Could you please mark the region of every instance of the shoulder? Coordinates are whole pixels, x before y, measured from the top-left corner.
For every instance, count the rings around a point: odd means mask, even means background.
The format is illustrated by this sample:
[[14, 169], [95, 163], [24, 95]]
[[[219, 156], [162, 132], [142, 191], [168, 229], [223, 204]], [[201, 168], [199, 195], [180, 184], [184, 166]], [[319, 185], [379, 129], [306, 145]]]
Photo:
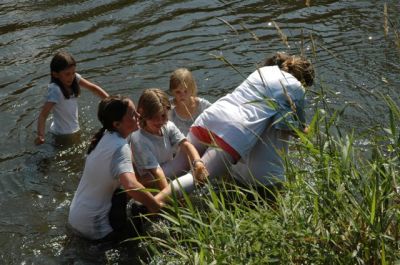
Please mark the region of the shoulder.
[[127, 144], [127, 140], [120, 136], [119, 133], [115, 132], [105, 131], [103, 137], [114, 144], [117, 148], [121, 147], [123, 145]]
[[179, 130], [177, 126], [176, 127], [175, 123], [169, 120], [163, 127], [164, 130], [169, 131], [174, 131]]
[[196, 100], [197, 100], [199, 105], [201, 109], [204, 109], [212, 105], [211, 104], [208, 100], [207, 100], [203, 98], [197, 97]]
[[125, 143], [118, 146], [117, 147], [115, 152], [113, 156], [116, 157], [122, 157], [131, 158], [131, 150], [128, 144], [125, 141]]
[[139, 128], [139, 130], [133, 132], [129, 135], [127, 139], [128, 143], [134, 143], [139, 142], [137, 141], [145, 138], [145, 134], [143, 134], [143, 129], [141, 128]]
[[64, 96], [63, 95], [60, 87], [55, 83], [50, 83], [49, 85], [48, 83], [47, 96], [47, 101], [56, 103], [60, 101]]
[[61, 94], [61, 89], [56, 83], [52, 82], [48, 84], [48, 91], [51, 92], [49, 91], [54, 92], [52, 91], [56, 92], [60, 92]]
[[82, 77], [79, 73], [75, 73], [75, 76], [78, 83], [79, 83], [82, 78]]
[[153, 146], [153, 142], [152, 135], [146, 132], [144, 129], [140, 128], [140, 129], [132, 133], [131, 134], [128, 138], [128, 143], [135, 149], [142, 149], [146, 148], [150, 146]]

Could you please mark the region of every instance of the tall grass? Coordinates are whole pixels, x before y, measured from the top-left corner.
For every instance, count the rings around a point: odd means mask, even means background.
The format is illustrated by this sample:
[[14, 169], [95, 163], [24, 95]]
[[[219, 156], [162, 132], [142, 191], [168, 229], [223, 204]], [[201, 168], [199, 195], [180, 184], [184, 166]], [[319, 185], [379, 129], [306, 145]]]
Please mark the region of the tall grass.
[[[306, 134], [298, 132], [299, 138], [292, 141], [290, 154], [284, 158], [287, 180], [283, 192], [277, 194], [275, 204], [261, 198], [255, 190], [246, 190], [238, 186], [221, 183], [216, 190], [215, 185], [209, 184], [194, 196], [185, 196], [183, 202], [176, 200], [162, 215], [164, 222], [154, 222], [154, 230], [146, 236], [135, 238], [144, 244], [150, 252], [151, 260], [145, 261], [154, 264], [367, 264], [400, 264], [400, 112], [400, 108], [394, 100], [383, 95], [379, 96], [386, 102], [389, 115], [385, 126], [377, 126], [360, 133], [342, 131], [338, 122], [345, 109], [331, 113], [325, 99], [323, 86], [319, 97], [321, 109], [316, 109], [310, 125], [310, 132]], [[399, 36], [385, 14], [385, 35], [388, 31], [388, 25], [392, 26], [397, 42]], [[247, 193], [253, 193], [254, 200], [248, 200]]]
[[[335, 125], [340, 115], [336, 113], [329, 117], [324, 110], [317, 111], [311, 123], [311, 131], [308, 135], [300, 134], [300, 138], [293, 143], [297, 149], [285, 159], [288, 179], [284, 192], [277, 194], [276, 203], [272, 204], [261, 198], [253, 191], [247, 191], [237, 186], [221, 184], [217, 191], [213, 185], [208, 185], [201, 196], [193, 197], [185, 197], [183, 206], [177, 201], [162, 215], [166, 221], [156, 223], [157, 233], [141, 238], [150, 250], [153, 264], [265, 264], [269, 263], [282, 264], [394, 264], [400, 262], [400, 234], [399, 230], [400, 212], [399, 176], [400, 138], [398, 125], [400, 124], [400, 109], [391, 99], [386, 98], [390, 119], [386, 128], [375, 129], [369, 142], [365, 143], [365, 135], [359, 140], [354, 133], [344, 134]], [[254, 192], [255, 199], [250, 201], [245, 197], [245, 192]], [[193, 198], [197, 200], [194, 207]]]

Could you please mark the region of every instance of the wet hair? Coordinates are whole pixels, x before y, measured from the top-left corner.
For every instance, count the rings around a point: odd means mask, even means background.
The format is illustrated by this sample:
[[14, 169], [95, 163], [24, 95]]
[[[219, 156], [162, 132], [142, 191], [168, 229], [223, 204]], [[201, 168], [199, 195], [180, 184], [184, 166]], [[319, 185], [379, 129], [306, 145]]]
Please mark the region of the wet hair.
[[171, 74], [170, 79], [169, 91], [172, 92], [173, 90], [177, 88], [181, 85], [187, 88], [190, 92], [192, 96], [196, 96], [197, 92], [197, 86], [194, 78], [192, 73], [186, 68], [178, 68]]
[[271, 57], [267, 58], [264, 63], [264, 66], [274, 66], [276, 65], [280, 67], [281, 69], [283, 62], [292, 57], [288, 54], [283, 52], [277, 52], [276, 54]]
[[167, 109], [167, 110], [171, 109], [171, 104], [166, 93], [160, 89], [156, 88], [151, 88], [143, 91], [143, 92], [139, 99], [137, 109], [140, 114], [140, 126], [143, 127], [146, 125], [146, 120], [153, 118], [156, 115]]
[[[51, 82], [55, 83], [60, 87], [63, 94], [65, 98], [69, 99], [71, 95], [70, 94], [59, 79], [54, 77], [52, 73], [54, 72], [58, 73], [73, 66], [76, 66], [76, 62], [74, 58], [68, 52], [64, 51], [58, 51], [53, 57], [50, 63], [51, 78]], [[77, 98], [80, 94], [80, 87], [77, 81], [76, 76], [73, 81], [71, 86], [73, 95]]]
[[93, 151], [104, 134], [105, 130], [115, 132], [116, 130], [114, 126], [114, 122], [122, 120], [128, 110], [129, 104], [131, 101], [128, 97], [118, 95], [114, 96], [110, 96], [99, 102], [97, 116], [103, 127], [92, 137], [91, 142], [89, 146], [87, 154], [89, 154]]
[[281, 52], [277, 52], [276, 54], [269, 58], [265, 60], [264, 66], [270, 66], [277, 65], [280, 69], [293, 75], [294, 77], [307, 86], [311, 86], [313, 84], [314, 76], [315, 76], [314, 69], [310, 61], [305, 58], [306, 57], [301, 56], [291, 55]]

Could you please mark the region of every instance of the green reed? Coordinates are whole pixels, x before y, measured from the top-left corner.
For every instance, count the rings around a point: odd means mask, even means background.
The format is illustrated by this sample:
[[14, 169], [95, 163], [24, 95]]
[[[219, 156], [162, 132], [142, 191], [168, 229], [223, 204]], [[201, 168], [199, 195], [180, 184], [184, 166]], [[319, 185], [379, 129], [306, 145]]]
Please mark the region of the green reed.
[[[307, 135], [297, 131], [298, 139], [292, 139], [290, 153], [284, 157], [287, 181], [282, 192], [276, 194], [276, 202], [272, 203], [264, 199], [251, 189], [245, 189], [223, 180], [217, 185], [211, 182], [191, 196], [186, 195], [180, 200], [175, 200], [161, 215], [163, 221], [153, 221], [153, 229], [148, 235], [136, 238], [148, 249], [151, 260], [145, 262], [152, 264], [365, 264], [400, 264], [400, 106], [392, 99], [383, 95], [378, 96], [387, 103], [388, 119], [381, 125], [358, 132], [346, 132], [341, 129], [340, 120], [346, 107], [332, 113], [326, 100], [329, 88], [320, 83], [320, 92], [313, 92], [318, 96], [313, 100], [320, 102], [310, 123], [310, 131]], [[237, 71], [226, 59], [217, 57], [222, 61]], [[247, 195], [251, 193], [255, 199], [249, 200]], [[310, 36], [314, 52], [315, 46], [311, 35]], [[397, 31], [393, 30], [395, 36], [398, 41]], [[390, 21], [384, 25], [392, 25]]]
[[[277, 194], [275, 203], [270, 203], [259, 196], [255, 191], [247, 190], [226, 182], [206, 186], [200, 193], [190, 197], [186, 195], [182, 201], [176, 200], [162, 215], [164, 222], [154, 223], [155, 231], [148, 236], [140, 238], [150, 250], [153, 264], [265, 264], [269, 263], [282, 264], [395, 264], [400, 261], [400, 235], [399, 231], [400, 211], [399, 177], [400, 137], [398, 124], [400, 124], [400, 109], [390, 98], [386, 98], [390, 115], [387, 128], [375, 128], [371, 141], [364, 144], [356, 137], [355, 133], [343, 134], [335, 125], [341, 114], [339, 112], [329, 116], [322, 110], [317, 111], [311, 123], [311, 132], [306, 135], [299, 132], [300, 137], [292, 142], [295, 148], [285, 159], [288, 179], [283, 192]], [[252, 193], [256, 199], [248, 200], [245, 193]]]

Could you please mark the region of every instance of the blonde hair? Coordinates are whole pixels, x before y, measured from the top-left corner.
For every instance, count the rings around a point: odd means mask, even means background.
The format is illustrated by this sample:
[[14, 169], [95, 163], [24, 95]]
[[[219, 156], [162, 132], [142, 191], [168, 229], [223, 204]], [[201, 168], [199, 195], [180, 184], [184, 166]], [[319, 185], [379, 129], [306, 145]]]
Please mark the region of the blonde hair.
[[145, 121], [152, 118], [166, 109], [168, 110], [171, 109], [171, 104], [166, 93], [160, 89], [156, 88], [148, 88], [150, 89], [145, 89], [139, 99], [137, 108], [140, 115], [140, 126], [143, 127], [146, 125]]
[[169, 91], [172, 92], [172, 91], [180, 86], [182, 86], [186, 88], [190, 91], [192, 96], [196, 96], [197, 94], [197, 86], [193, 76], [191, 72], [186, 68], [178, 68], [171, 74], [170, 78], [170, 82]]

